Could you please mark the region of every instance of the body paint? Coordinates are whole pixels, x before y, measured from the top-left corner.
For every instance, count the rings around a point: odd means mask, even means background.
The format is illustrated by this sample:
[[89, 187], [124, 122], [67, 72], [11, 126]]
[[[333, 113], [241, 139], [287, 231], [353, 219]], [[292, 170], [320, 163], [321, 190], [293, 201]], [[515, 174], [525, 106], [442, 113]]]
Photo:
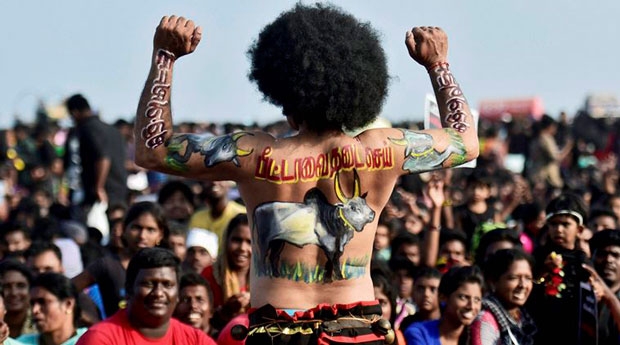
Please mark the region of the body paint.
[[[253, 212], [253, 236], [256, 240], [256, 252], [253, 256], [254, 268], [258, 275], [296, 280], [300, 279], [307, 282], [328, 282], [359, 277], [360, 272], [359, 263], [341, 260], [345, 247], [357, 232], [362, 231], [365, 226], [374, 220], [375, 213], [366, 203], [366, 193], [360, 195], [360, 181], [356, 170], [354, 170], [354, 191], [352, 197], [346, 197], [342, 192], [337, 172], [334, 178], [334, 186], [336, 194], [341, 203], [335, 205], [329, 204], [325, 195], [317, 188], [310, 189], [306, 194], [303, 202], [270, 202], [259, 205]], [[315, 245], [321, 248], [327, 260], [324, 267], [318, 265], [310, 267], [299, 262], [291, 264], [280, 261], [280, 256], [285, 244], [292, 245], [302, 248], [308, 245]]]
[[436, 81], [438, 85], [438, 91], [442, 91], [447, 90], [448, 96], [446, 103], [448, 109], [448, 113], [445, 120], [452, 128], [460, 133], [464, 133], [470, 126], [467, 120], [467, 115], [464, 111], [464, 106], [467, 102], [456, 80], [448, 68], [447, 64], [441, 64], [434, 69], [433, 71], [437, 73]]
[[163, 119], [164, 107], [168, 105], [167, 97], [170, 90], [170, 83], [168, 82], [168, 74], [170, 73], [174, 59], [174, 54], [162, 49], [158, 49], [156, 56], [156, 63], [157, 75], [150, 90], [151, 96], [146, 108], [144, 116], [150, 120], [141, 131], [141, 136], [145, 141], [145, 146], [150, 149], [155, 149], [164, 143], [164, 137], [167, 132], [165, 121]]
[[168, 154], [166, 158], [166, 163], [176, 170], [187, 170], [186, 164], [194, 153], [198, 153], [204, 157], [204, 161], [205, 167], [212, 167], [217, 164], [223, 162], [231, 162], [240, 167], [239, 157], [248, 156], [253, 150], [246, 150], [238, 148], [237, 144], [237, 140], [246, 135], [253, 135], [252, 133], [246, 132], [240, 132], [232, 134], [218, 136], [208, 133], [193, 134], [195, 133], [173, 135], [166, 143]]
[[271, 157], [273, 150], [270, 146], [263, 150], [258, 158], [254, 178], [275, 183], [292, 183], [314, 181], [333, 178], [338, 171], [349, 171], [354, 169], [371, 171], [391, 169], [394, 164], [392, 147], [370, 148], [362, 148], [355, 145], [347, 145], [342, 147], [334, 148], [330, 151], [313, 156], [309, 156], [291, 159], [282, 159], [277, 161]]
[[465, 162], [466, 152], [465, 146], [460, 136], [452, 128], [444, 129], [450, 137], [450, 142], [447, 148], [442, 152], [437, 151], [434, 147], [435, 143], [432, 136], [426, 133], [403, 130], [403, 139], [388, 138], [397, 145], [406, 146], [405, 151], [405, 160], [403, 164], [402, 169], [413, 173], [417, 173], [439, 169], [443, 167], [444, 162], [450, 158], [452, 159], [452, 165], [458, 165]]

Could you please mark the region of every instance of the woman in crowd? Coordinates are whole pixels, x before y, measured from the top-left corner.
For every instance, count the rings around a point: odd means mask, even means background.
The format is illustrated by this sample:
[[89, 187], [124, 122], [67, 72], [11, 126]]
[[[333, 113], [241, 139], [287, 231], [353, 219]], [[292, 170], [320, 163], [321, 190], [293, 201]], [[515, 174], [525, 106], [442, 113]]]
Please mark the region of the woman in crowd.
[[120, 308], [124, 307], [126, 293], [124, 288], [126, 268], [132, 256], [142, 248], [158, 246], [165, 243], [169, 233], [167, 222], [162, 210], [157, 204], [150, 202], [138, 202], [130, 207], [124, 220], [123, 225], [124, 230], [123, 237], [124, 247], [117, 256], [113, 254], [101, 258], [90, 265], [81, 273], [72, 279], [79, 292], [92, 284], [98, 284], [101, 292], [106, 316], [112, 315]]
[[407, 344], [424, 345], [454, 345], [466, 342], [468, 333], [466, 328], [474, 322], [481, 308], [483, 281], [480, 271], [476, 266], [466, 266], [464, 267], [454, 267], [444, 274], [439, 285], [439, 293], [440, 299], [445, 305], [440, 319], [423, 322], [414, 323], [405, 330], [404, 334]]
[[532, 260], [529, 256], [518, 249], [502, 249], [491, 255], [486, 262], [484, 270], [485, 278], [490, 290], [490, 294], [484, 298], [482, 306], [483, 310], [471, 327], [471, 345], [512, 345], [516, 344], [523, 345], [533, 344], [533, 335], [536, 331], [536, 327], [532, 319], [523, 307], [529, 296], [533, 286]]
[[0, 345], [24, 345], [9, 336], [9, 330], [8, 326], [4, 320], [4, 318], [7, 312], [5, 307], [3, 295], [0, 292]]
[[32, 273], [25, 265], [16, 261], [8, 260], [0, 263], [0, 277], [6, 312], [5, 321], [8, 325], [10, 330], [9, 337], [16, 338], [25, 334], [35, 333], [36, 329], [32, 321], [30, 310], [29, 290], [32, 279]]
[[249, 290], [249, 272], [252, 252], [251, 241], [251, 231], [246, 214], [241, 214], [234, 217], [230, 222], [225, 232], [224, 246], [214, 264], [204, 269], [201, 275], [208, 281], [213, 293], [215, 314], [211, 322], [216, 329], [220, 329], [235, 316], [246, 311], [249, 306], [250, 297]]
[[78, 328], [76, 324], [80, 314], [80, 310], [77, 300], [77, 291], [69, 279], [61, 274], [55, 273], [44, 273], [34, 279], [30, 292], [32, 318], [39, 333], [23, 335], [16, 340], [28, 345], [74, 345], [87, 328]]

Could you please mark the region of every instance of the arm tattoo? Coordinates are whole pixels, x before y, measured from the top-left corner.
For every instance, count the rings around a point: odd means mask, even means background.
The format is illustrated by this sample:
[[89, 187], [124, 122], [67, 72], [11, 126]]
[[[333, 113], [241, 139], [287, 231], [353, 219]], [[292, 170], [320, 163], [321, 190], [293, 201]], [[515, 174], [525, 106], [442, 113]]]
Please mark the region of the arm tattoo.
[[141, 136], [145, 141], [145, 146], [150, 149], [154, 149], [163, 144], [165, 135], [167, 131], [165, 122], [163, 118], [164, 107], [168, 105], [167, 95], [169, 94], [171, 84], [166, 82], [168, 79], [168, 75], [171, 71], [172, 63], [174, 60], [174, 54], [162, 49], [158, 49], [156, 56], [156, 61], [157, 75], [150, 90], [151, 96], [146, 108], [144, 116], [150, 120], [141, 131]]
[[413, 173], [417, 173], [434, 170], [441, 168], [448, 159], [452, 158], [451, 166], [455, 166], [466, 162], [466, 150], [462, 138], [452, 129], [444, 129], [450, 137], [450, 142], [447, 148], [442, 152], [440, 152], [434, 148], [435, 144], [433, 137], [429, 134], [407, 130], [403, 130], [403, 139], [389, 138], [393, 143], [402, 146], [406, 146], [405, 151], [405, 159], [402, 169]]
[[437, 73], [436, 80], [439, 92], [446, 90], [448, 94], [448, 98], [446, 102], [448, 113], [445, 120], [449, 125], [452, 128], [460, 133], [464, 133], [471, 125], [467, 121], [467, 115], [464, 111], [464, 107], [467, 103], [461, 90], [456, 80], [446, 65], [440, 65], [433, 70]]

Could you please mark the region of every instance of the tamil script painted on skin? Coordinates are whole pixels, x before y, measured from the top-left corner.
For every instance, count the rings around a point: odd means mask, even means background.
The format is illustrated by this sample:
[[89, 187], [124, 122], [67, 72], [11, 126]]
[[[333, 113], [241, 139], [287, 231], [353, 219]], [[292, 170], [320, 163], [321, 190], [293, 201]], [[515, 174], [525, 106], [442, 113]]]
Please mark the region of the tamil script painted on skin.
[[167, 96], [171, 85], [168, 81], [168, 77], [174, 58], [174, 54], [161, 49], [157, 51], [156, 60], [157, 75], [150, 90], [151, 96], [145, 111], [145, 116], [150, 120], [142, 130], [141, 135], [145, 142], [145, 146], [150, 149], [155, 149], [164, 143], [164, 137], [167, 132], [165, 128], [165, 122], [163, 118], [164, 107], [168, 104]]
[[390, 169], [394, 167], [393, 151], [392, 147], [372, 148], [364, 148], [353, 145], [347, 145], [342, 147], [334, 148], [326, 153], [321, 153], [316, 156], [309, 156], [292, 159], [272, 159], [273, 149], [267, 146], [258, 157], [255, 173], [255, 178], [276, 183], [290, 183], [314, 181], [321, 179], [330, 179], [338, 172], [342, 170], [346, 171], [354, 169], [372, 171]]

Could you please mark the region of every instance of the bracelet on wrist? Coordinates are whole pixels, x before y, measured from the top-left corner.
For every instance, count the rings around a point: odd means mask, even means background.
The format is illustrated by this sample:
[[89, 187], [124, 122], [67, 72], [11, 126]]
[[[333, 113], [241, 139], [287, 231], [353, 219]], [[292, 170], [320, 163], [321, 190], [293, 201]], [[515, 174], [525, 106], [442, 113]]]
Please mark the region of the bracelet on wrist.
[[449, 67], [449, 63], [444, 61], [440, 61], [442, 62], [436, 62], [431, 65], [427, 67], [427, 69], [429, 72], [433, 70], [438, 67], [442, 67], [447, 68]]
[[442, 207], [448, 207], [453, 205], [453, 201], [448, 199], [447, 199], [442, 203]]

